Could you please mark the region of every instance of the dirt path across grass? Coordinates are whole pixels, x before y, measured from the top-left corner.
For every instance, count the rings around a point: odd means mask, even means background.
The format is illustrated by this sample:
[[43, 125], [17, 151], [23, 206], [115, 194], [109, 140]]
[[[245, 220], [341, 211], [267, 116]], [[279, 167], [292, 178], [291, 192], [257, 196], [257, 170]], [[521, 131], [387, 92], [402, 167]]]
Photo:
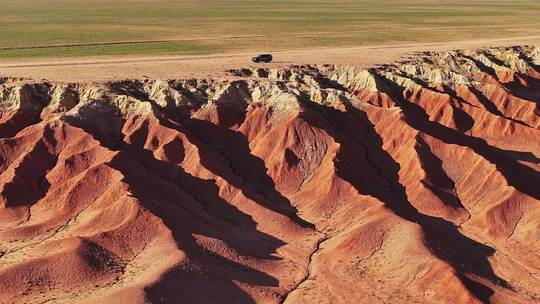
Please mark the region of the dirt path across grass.
[[491, 46], [503, 46], [529, 44], [535, 44], [540, 45], [540, 35], [508, 38], [459, 41], [439, 43], [375, 45], [343, 48], [337, 48], [283, 51], [273, 52], [275, 61], [270, 64], [252, 64], [250, 58], [255, 54], [251, 52], [242, 53], [193, 56], [106, 57], [79, 59], [56, 58], [47, 60], [40, 59], [36, 60], [26, 59], [22, 61], [4, 61], [0, 63], [0, 77], [15, 77], [74, 82], [97, 82], [121, 79], [140, 79], [144, 78], [161, 79], [190, 78], [225, 78], [230, 77], [226, 71], [230, 69], [255, 66], [265, 66], [280, 67], [295, 64], [334, 64], [353, 65], [361, 67], [367, 67], [382, 63], [388, 63], [407, 56], [415, 52], [427, 50], [435, 51], [453, 49], [470, 49]]

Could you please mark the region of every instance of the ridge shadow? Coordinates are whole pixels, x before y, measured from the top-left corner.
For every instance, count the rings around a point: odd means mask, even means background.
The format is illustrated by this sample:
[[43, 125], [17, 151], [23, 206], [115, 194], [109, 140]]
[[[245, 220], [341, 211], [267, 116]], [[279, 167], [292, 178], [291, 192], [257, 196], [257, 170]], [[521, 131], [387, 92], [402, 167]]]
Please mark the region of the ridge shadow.
[[435, 195], [445, 204], [455, 209], [459, 209], [466, 210], [455, 192], [455, 182], [447, 175], [442, 166], [442, 160], [439, 158], [432, 152], [430, 147], [421, 136], [416, 136], [417, 143], [414, 147], [419, 158], [421, 166], [426, 173], [428, 179], [423, 179], [419, 181]]
[[[494, 249], [471, 239], [459, 232], [459, 227], [444, 219], [423, 214], [417, 211], [409, 201], [404, 186], [400, 183], [398, 173], [400, 168], [399, 164], [382, 147], [383, 142], [365, 113], [355, 107], [348, 101], [343, 101], [348, 112], [341, 112], [329, 106], [322, 106], [310, 100], [306, 94], [302, 99], [306, 111], [302, 113], [302, 118], [309, 123], [325, 129], [340, 145], [340, 149], [336, 158], [336, 174], [356, 188], [359, 193], [376, 197], [397, 216], [421, 226], [427, 247], [436, 257], [450, 265], [456, 272], [458, 277], [464, 285], [476, 298], [487, 303], [494, 292], [488, 287], [477, 282], [471, 283], [471, 279], [463, 278], [466, 274], [483, 278], [505, 288], [511, 289], [509, 283], [495, 274], [487, 258], [494, 254]], [[318, 123], [321, 119], [317, 119], [317, 113], [321, 113], [320, 118], [329, 123]], [[357, 126], [354, 128], [339, 128], [345, 124]], [[358, 132], [367, 134], [359, 138]], [[370, 166], [372, 170], [365, 168]], [[347, 140], [351, 138], [358, 140]]]
[[[410, 101], [395, 88], [392, 90], [388, 90], [384, 92], [402, 109], [405, 121], [413, 128], [420, 132], [436, 138], [447, 144], [454, 144], [472, 149], [477, 154], [496, 166], [498, 170], [502, 173], [507, 180], [509, 184], [521, 192], [537, 200], [540, 200], [540, 190], [537, 186], [540, 182], [540, 173], [529, 167], [521, 164], [515, 160], [521, 160], [530, 161], [535, 163], [540, 161], [533, 153], [513, 151], [503, 149], [489, 145], [485, 140], [466, 134], [445, 126], [436, 121], [431, 121], [426, 111], [420, 106]], [[387, 87], [392, 87], [385, 78], [378, 76], [383, 81], [387, 84]], [[411, 92], [403, 91], [405, 95]]]
[[[94, 136], [91, 129], [86, 128], [85, 124], [79, 125], [76, 120], [71, 120], [69, 124], [83, 129], [91, 134], [105, 146], [118, 151], [114, 158], [110, 161], [109, 165], [123, 174], [123, 180], [129, 187], [132, 196], [138, 200], [144, 208], [161, 219], [172, 234], [178, 246], [186, 255], [186, 262], [169, 269], [154, 285], [145, 288], [146, 295], [151, 302], [162, 303], [181, 303], [185, 302], [208, 303], [228, 302], [241, 303], [255, 303], [254, 298], [237, 286], [237, 281], [258, 286], [279, 287], [279, 280], [265, 273], [221, 256], [201, 245], [194, 235], [199, 235], [209, 238], [223, 241], [235, 251], [244, 256], [267, 260], [281, 260], [275, 253], [277, 248], [284, 246], [284, 242], [257, 230], [257, 225], [250, 216], [242, 212], [221, 198], [218, 193], [219, 189], [212, 180], [204, 180], [191, 175], [179, 167], [155, 158], [152, 151], [144, 149], [140, 141], [146, 139], [149, 130], [144, 126], [131, 135], [135, 143], [128, 143], [124, 139], [112, 145], [106, 141], [101, 141], [102, 136]], [[242, 242], [235, 240], [241, 238]]]
[[247, 140], [241, 132], [231, 130], [204, 120], [194, 119], [189, 120], [188, 126], [190, 133], [212, 150], [216, 155], [209, 155], [210, 151], [200, 148], [201, 164], [213, 173], [223, 178], [231, 185], [241, 190], [244, 195], [251, 200], [262, 206], [287, 217], [304, 228], [314, 229], [314, 225], [300, 218], [297, 214], [298, 210], [294, 207], [292, 203], [277, 190], [272, 179], [267, 173], [267, 169], [264, 162], [259, 158], [252, 154]]

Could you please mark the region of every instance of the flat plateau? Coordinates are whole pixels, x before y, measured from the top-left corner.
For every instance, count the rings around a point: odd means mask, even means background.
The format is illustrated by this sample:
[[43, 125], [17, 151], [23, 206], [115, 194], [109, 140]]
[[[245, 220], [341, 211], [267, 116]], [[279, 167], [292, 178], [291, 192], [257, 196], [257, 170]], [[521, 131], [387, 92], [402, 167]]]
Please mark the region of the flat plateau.
[[1, 77], [28, 78], [37, 80], [44, 79], [51, 81], [74, 82], [103, 82], [127, 79], [176, 79], [197, 78], [230, 79], [230, 74], [226, 72], [231, 69], [260, 67], [279, 68], [300, 64], [322, 64], [345, 65], [365, 68], [402, 59], [421, 51], [446, 51], [454, 49], [473, 49], [498, 46], [540, 44], [540, 36], [535, 35], [509, 38], [457, 41], [442, 43], [433, 42], [419, 44], [415, 43], [372, 45], [342, 48], [309, 49], [274, 52], [274, 63], [254, 65], [249, 59], [257, 52], [228, 53], [212, 55], [204, 55], [194, 56], [190, 55], [174, 56], [100, 57], [81, 59], [52, 58], [48, 59], [20, 59], [16, 61], [9, 59], [0, 60], [0, 73]]

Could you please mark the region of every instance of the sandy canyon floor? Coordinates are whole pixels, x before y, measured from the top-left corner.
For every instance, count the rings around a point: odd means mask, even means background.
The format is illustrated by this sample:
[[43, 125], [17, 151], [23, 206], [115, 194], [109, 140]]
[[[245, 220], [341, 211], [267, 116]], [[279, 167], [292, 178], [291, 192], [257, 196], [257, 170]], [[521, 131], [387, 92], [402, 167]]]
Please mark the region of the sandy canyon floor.
[[[6, 69], [8, 77], [0, 79], [0, 294], [1, 303], [536, 303], [540, 302], [540, 48], [525, 46], [459, 51], [422, 52], [409, 59], [365, 69], [352, 65], [311, 65], [240, 68], [232, 65], [224, 77], [169, 80], [136, 79], [95, 82], [99, 76], [72, 82], [18, 79]], [[60, 69], [66, 66], [25, 68]]]

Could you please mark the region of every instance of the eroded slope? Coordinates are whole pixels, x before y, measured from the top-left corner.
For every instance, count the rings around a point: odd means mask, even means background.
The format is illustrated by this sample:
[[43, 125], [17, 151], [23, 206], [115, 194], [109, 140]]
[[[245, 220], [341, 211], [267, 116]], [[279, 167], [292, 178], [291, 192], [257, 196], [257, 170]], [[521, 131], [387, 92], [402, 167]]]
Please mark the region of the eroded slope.
[[69, 84], [0, 79], [0, 240], [0, 297], [3, 302], [50, 303], [384, 303], [532, 303], [540, 301], [539, 206], [540, 48], [515, 47], [468, 52], [422, 53], [406, 61], [368, 70], [331, 66], [294, 66], [284, 70], [234, 70], [234, 80], [127, 81], [102, 84]]

